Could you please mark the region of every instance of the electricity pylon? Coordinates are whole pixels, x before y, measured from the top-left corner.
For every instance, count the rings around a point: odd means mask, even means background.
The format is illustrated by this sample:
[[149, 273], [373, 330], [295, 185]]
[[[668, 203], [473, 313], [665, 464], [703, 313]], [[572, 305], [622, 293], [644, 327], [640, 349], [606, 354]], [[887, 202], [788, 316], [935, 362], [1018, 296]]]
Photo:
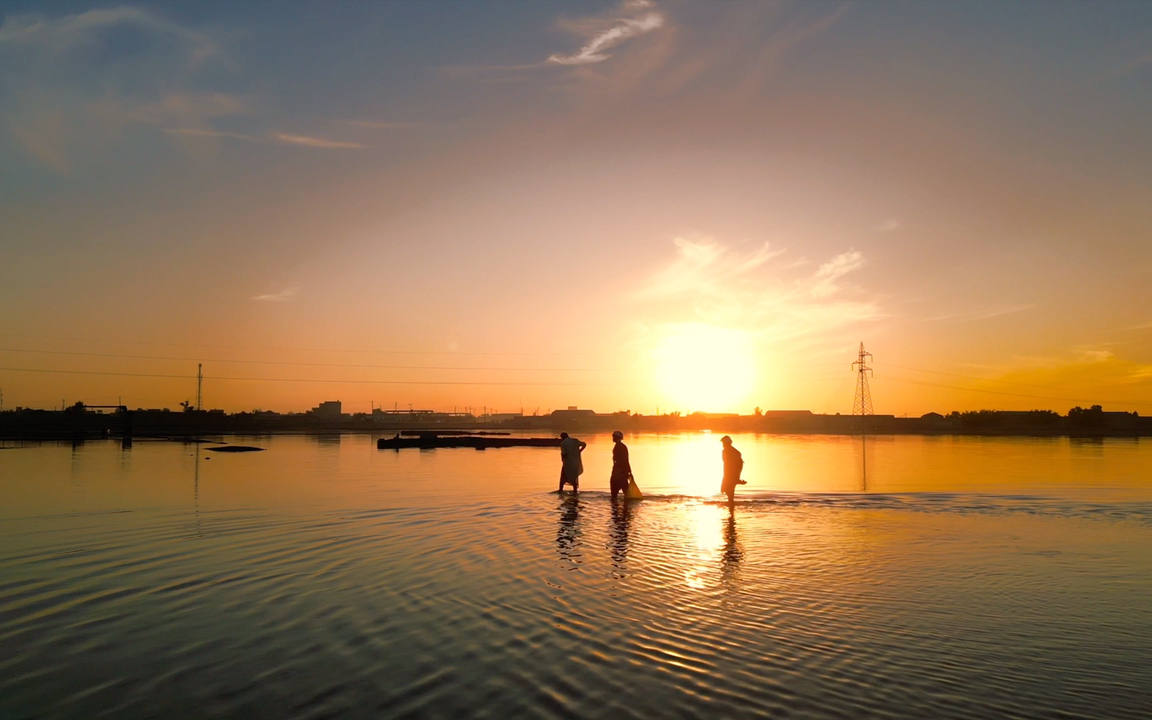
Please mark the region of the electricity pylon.
[[872, 358], [872, 354], [865, 351], [862, 341], [859, 348], [858, 359], [852, 363], [852, 368], [858, 375], [856, 386], [853, 410], [853, 415], [861, 416], [861, 428], [863, 429], [865, 422], [865, 417], [874, 414], [872, 401], [868, 383], [868, 377], [873, 371], [867, 364]]

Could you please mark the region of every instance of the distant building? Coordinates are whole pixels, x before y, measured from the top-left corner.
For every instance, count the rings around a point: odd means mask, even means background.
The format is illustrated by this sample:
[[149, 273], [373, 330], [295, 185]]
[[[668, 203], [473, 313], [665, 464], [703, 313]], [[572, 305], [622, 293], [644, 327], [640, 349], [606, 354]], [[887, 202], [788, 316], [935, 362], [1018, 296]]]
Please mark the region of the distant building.
[[1116, 430], [1126, 430], [1139, 428], [1140, 420], [1138, 413], [1118, 412], [1105, 411], [1101, 413], [1103, 423], [1106, 428]]
[[342, 416], [342, 401], [326, 401], [321, 403], [309, 412], [317, 417], [327, 419], [340, 419]]
[[584, 427], [590, 425], [596, 420], [597, 416], [594, 410], [588, 409], [579, 409], [575, 406], [570, 406], [565, 410], [556, 410], [551, 413], [551, 419], [556, 427]]
[[523, 418], [523, 412], [517, 412], [515, 413], [493, 413], [488, 416], [489, 422], [499, 423], [519, 420]]
[[764, 412], [759, 416], [753, 416], [756, 428], [772, 432], [797, 432], [817, 429], [821, 429], [824, 417], [814, 415], [810, 410], [769, 410]]
[[371, 421], [374, 425], [390, 427], [407, 426], [421, 426], [463, 424], [473, 424], [477, 418], [469, 413], [451, 413], [428, 410], [411, 409], [405, 410], [386, 410], [379, 408], [374, 408], [371, 414]]
[[922, 428], [927, 429], [945, 429], [949, 427], [950, 423], [946, 417], [940, 413], [934, 412], [929, 412], [920, 416], [921, 424]]
[[814, 416], [811, 410], [770, 410], [763, 412], [761, 416], [765, 418], [781, 420], [806, 420]]

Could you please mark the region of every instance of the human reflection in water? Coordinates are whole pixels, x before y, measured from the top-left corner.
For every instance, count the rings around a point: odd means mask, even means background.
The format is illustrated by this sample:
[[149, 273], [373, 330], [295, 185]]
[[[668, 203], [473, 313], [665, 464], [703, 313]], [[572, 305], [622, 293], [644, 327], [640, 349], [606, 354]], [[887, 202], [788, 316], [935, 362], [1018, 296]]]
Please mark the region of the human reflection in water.
[[738, 540], [735, 513], [735, 508], [730, 506], [728, 515], [724, 521], [723, 533], [724, 541], [724, 549], [721, 558], [721, 576], [724, 587], [729, 591], [734, 591], [738, 589], [739, 573], [739, 568], [743, 555], [743, 551]]
[[558, 554], [561, 560], [574, 566], [581, 564], [581, 531], [579, 525], [580, 500], [576, 495], [562, 496], [559, 507], [560, 511], [556, 542]]
[[635, 503], [623, 502], [612, 502], [610, 506], [611, 510], [611, 516], [609, 530], [609, 550], [611, 555], [614, 577], [621, 577], [625, 574], [627, 557], [629, 549], [629, 534]]

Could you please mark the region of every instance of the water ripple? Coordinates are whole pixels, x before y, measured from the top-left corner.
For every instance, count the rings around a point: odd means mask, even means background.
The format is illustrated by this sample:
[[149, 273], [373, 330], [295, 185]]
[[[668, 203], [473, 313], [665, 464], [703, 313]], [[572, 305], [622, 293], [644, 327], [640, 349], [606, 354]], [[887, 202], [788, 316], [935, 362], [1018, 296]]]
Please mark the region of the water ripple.
[[1026, 493], [750, 493], [731, 508], [707, 498], [655, 493], [640, 503], [617, 504], [595, 490], [575, 498], [546, 494], [468, 497], [464, 502], [401, 496], [393, 508], [368, 491], [355, 502], [269, 506], [239, 501], [215, 508], [143, 503], [129, 510], [17, 514], [0, 523], [0, 716], [66, 718], [319, 717], [746, 718], [770, 716], [828, 718], [1144, 717], [1152, 678], [1152, 556], [1152, 503], [1090, 502]]

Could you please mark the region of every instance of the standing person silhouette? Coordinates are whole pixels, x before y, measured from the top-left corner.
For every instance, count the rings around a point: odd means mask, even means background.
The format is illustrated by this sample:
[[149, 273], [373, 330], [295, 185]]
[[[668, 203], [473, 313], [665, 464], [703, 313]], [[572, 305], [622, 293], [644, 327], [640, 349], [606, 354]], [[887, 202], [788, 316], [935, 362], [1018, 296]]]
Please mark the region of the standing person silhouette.
[[615, 501], [619, 493], [623, 493], [627, 499], [627, 494], [629, 482], [632, 478], [632, 473], [630, 465], [628, 447], [622, 442], [623, 436], [622, 431], [614, 431], [612, 437], [614, 444], [612, 455], [613, 462], [610, 480], [610, 485], [612, 500]]
[[723, 446], [722, 457], [724, 470], [721, 488], [721, 492], [726, 494], [730, 505], [734, 504], [734, 493], [737, 485], [746, 484], [740, 477], [744, 463], [741, 454], [732, 444], [731, 438], [726, 435], [720, 439]]
[[586, 447], [586, 443], [570, 436], [563, 431], [560, 435], [561, 441], [560, 445], [562, 464], [558, 492], [562, 492], [566, 483], [572, 485], [573, 493], [578, 493], [579, 476], [583, 473], [581, 454]]

